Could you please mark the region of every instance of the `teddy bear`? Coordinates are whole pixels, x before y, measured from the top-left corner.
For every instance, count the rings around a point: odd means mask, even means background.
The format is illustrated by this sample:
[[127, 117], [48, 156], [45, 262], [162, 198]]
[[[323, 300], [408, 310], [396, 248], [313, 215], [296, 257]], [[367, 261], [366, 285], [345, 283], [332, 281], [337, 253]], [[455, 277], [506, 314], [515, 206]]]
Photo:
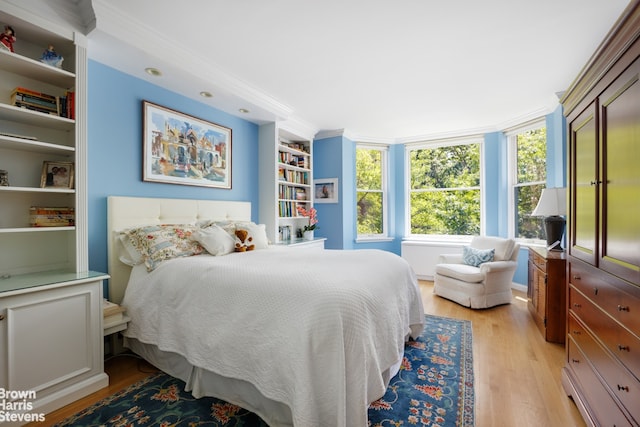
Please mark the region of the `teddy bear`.
[[242, 252], [251, 251], [255, 249], [255, 245], [251, 243], [253, 239], [249, 234], [247, 230], [240, 229], [235, 231], [236, 240], [235, 247], [235, 252]]

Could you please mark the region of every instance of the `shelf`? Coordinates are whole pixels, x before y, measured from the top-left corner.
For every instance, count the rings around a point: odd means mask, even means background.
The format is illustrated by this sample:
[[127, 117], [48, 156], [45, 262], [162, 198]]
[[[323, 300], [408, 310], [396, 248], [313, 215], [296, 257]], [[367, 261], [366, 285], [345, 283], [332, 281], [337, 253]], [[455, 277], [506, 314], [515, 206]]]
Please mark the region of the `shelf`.
[[45, 64], [39, 61], [28, 58], [21, 55], [3, 50], [0, 50], [0, 63], [2, 63], [2, 69], [29, 78], [64, 88], [71, 88], [75, 86], [75, 75], [65, 70], [56, 68]]
[[297, 149], [293, 148], [280, 144], [279, 145], [279, 151], [284, 152], [292, 153], [293, 154], [305, 156], [309, 157], [310, 153]]
[[51, 128], [60, 130], [73, 131], [75, 126], [75, 121], [71, 119], [30, 110], [2, 103], [0, 103], [0, 120], [7, 120], [25, 124]]
[[0, 192], [20, 192], [25, 193], [23, 192], [40, 193], [54, 193], [71, 194], [75, 193], [75, 189], [61, 188], [50, 188], [28, 187], [6, 186], [0, 186]]
[[0, 135], [0, 148], [43, 153], [63, 154], [67, 153], [71, 155], [75, 152], [75, 148], [46, 142], [21, 138]]
[[44, 232], [53, 232], [68, 231], [72, 231], [76, 228], [72, 226], [61, 226], [59, 227], [27, 227], [5, 228], [0, 228], [0, 234], [7, 233], [23, 233]]

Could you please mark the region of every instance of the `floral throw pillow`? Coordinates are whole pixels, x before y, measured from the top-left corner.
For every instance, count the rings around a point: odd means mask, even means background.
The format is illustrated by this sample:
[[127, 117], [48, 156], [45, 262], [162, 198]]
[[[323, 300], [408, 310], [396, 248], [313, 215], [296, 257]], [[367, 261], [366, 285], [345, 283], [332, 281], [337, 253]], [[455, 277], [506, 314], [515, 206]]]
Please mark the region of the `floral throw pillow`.
[[142, 256], [148, 271], [152, 271], [163, 261], [179, 257], [189, 256], [201, 254], [204, 250], [202, 246], [195, 240], [191, 238], [192, 234], [198, 229], [195, 225], [177, 225], [158, 225], [148, 226], [130, 229], [123, 232], [129, 241], [129, 245], [139, 252]]
[[481, 264], [487, 262], [493, 261], [495, 252], [495, 249], [476, 249], [469, 246], [463, 246], [463, 263], [469, 265], [477, 267]]

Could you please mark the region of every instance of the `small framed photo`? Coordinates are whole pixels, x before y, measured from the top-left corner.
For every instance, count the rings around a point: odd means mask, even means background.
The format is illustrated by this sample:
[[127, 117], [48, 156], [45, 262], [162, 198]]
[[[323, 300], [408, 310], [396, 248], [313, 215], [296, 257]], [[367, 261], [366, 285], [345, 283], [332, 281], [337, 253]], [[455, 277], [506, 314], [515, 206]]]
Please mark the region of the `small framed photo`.
[[326, 178], [322, 179], [314, 179], [314, 203], [338, 203], [338, 178]]
[[44, 161], [42, 170], [41, 183], [41, 188], [66, 188], [70, 189], [74, 188], [74, 164], [71, 162], [66, 162]]

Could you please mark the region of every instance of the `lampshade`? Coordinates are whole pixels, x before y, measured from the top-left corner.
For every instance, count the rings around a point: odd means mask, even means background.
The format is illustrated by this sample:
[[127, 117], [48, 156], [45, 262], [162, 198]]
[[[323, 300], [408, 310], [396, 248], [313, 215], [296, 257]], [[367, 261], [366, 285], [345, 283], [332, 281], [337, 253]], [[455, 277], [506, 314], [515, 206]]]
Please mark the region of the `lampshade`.
[[560, 216], [566, 214], [566, 188], [547, 188], [542, 190], [542, 194], [536, 207], [532, 213], [532, 216], [545, 216], [544, 220], [547, 244], [547, 250], [563, 251], [561, 242], [565, 226], [565, 220]]
[[566, 215], [566, 188], [544, 188], [538, 203], [531, 215], [534, 216], [547, 216]]

